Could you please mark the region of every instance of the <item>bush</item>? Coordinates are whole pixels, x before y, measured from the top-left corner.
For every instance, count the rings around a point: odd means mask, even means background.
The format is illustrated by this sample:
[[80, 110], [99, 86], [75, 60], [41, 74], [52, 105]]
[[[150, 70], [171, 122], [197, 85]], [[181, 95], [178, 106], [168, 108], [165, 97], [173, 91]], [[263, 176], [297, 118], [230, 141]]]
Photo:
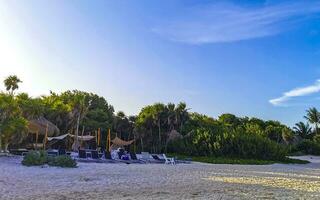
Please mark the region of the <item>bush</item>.
[[302, 141], [302, 142], [297, 145], [296, 149], [299, 151], [301, 151], [305, 153], [305, 154], [320, 155], [320, 144], [318, 142], [306, 139]]
[[52, 157], [51, 160], [50, 158], [48, 163], [50, 166], [54, 166], [68, 168], [75, 168], [77, 165], [76, 161], [71, 158], [70, 156], [62, 155], [63, 156]]
[[214, 153], [219, 156], [228, 156], [241, 158], [245, 158], [271, 160], [277, 160], [281, 161], [281, 160], [285, 159], [286, 153], [287, 153], [285, 148], [273, 141], [267, 138], [257, 135], [250, 134], [244, 133], [237, 133], [235, 134], [225, 134], [224, 137], [219, 139], [214, 146]]
[[26, 166], [38, 166], [43, 165], [47, 163], [48, 159], [47, 153], [44, 151], [31, 151], [26, 154], [23, 159], [22, 164]]
[[168, 146], [168, 150], [171, 154], [173, 152], [191, 156], [205, 156], [209, 157], [213, 156], [222, 157], [227, 157], [247, 159], [270, 160], [275, 160], [280, 161], [284, 160], [287, 154], [287, 150], [284, 145], [281, 145], [260, 134], [249, 133], [242, 129], [234, 129], [224, 130], [218, 127], [214, 128], [199, 128], [193, 133], [191, 142], [187, 140], [182, 140], [171, 143]]
[[23, 159], [22, 164], [26, 166], [39, 166], [47, 164], [51, 166], [54, 166], [68, 168], [73, 168], [77, 166], [77, 165], [76, 161], [71, 158], [71, 157], [63, 155], [64, 156], [49, 157], [45, 151], [31, 151], [25, 155]]

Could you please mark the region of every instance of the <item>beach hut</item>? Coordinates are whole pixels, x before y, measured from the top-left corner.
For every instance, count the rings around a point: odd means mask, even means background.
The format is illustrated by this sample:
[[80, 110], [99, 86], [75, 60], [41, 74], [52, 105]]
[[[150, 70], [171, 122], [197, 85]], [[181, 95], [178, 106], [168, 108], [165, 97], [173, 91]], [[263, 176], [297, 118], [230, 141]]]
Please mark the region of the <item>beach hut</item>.
[[44, 148], [46, 141], [45, 141], [47, 137], [54, 137], [59, 135], [60, 131], [58, 127], [51, 122], [46, 119], [47, 118], [41, 117], [40, 118], [31, 120], [28, 123], [28, 129], [27, 144], [27, 148], [31, 148], [35, 149]]
[[48, 141], [47, 146], [51, 148], [57, 149], [60, 147], [62, 147], [68, 150], [72, 150], [73, 149], [72, 146], [74, 145], [74, 141], [78, 140], [81, 144], [85, 145], [87, 144], [89, 145], [93, 143], [95, 143], [95, 136], [88, 135], [78, 136], [73, 135], [68, 133], [69, 134], [66, 134], [54, 137], [48, 137], [47, 140]]

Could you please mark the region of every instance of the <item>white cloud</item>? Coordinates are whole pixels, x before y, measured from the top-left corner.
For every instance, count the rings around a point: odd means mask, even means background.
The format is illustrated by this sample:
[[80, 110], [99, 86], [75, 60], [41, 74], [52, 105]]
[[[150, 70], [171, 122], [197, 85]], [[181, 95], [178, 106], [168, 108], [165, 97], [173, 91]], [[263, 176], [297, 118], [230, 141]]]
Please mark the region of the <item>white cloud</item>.
[[276, 106], [280, 106], [285, 102], [291, 99], [292, 98], [297, 97], [304, 96], [320, 92], [320, 80], [317, 80], [314, 84], [309, 86], [297, 88], [294, 89], [284, 93], [281, 97], [269, 100], [270, 103]]
[[186, 43], [195, 44], [229, 42], [237, 41], [268, 36], [277, 34], [287, 30], [289, 26], [294, 26], [298, 19], [300, 20], [320, 12], [320, 2], [310, 1], [288, 1], [287, 3], [279, 4], [265, 4], [260, 7], [243, 7], [232, 4], [221, 3], [219, 4], [207, 5], [204, 7], [196, 7], [188, 9], [183, 12], [183, 16], [176, 16], [176, 18], [170, 19], [162, 24], [153, 28], [153, 31], [172, 40]]

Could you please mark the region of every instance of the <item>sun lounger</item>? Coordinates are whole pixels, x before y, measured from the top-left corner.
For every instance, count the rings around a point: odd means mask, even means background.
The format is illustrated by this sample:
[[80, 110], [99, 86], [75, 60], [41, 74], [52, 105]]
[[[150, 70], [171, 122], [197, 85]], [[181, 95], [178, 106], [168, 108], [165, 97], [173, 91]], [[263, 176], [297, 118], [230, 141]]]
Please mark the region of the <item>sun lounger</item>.
[[59, 155], [59, 151], [56, 149], [52, 149], [47, 151], [48, 156], [58, 156]]
[[92, 160], [93, 159], [100, 159], [98, 151], [94, 150], [95, 151], [91, 151]]
[[152, 155], [153, 159], [155, 159], [157, 161], [165, 163], [165, 159], [163, 158], [161, 158], [157, 155]]
[[87, 159], [87, 155], [85, 150], [79, 150], [79, 158], [83, 159]]
[[130, 152], [130, 156], [132, 160], [138, 160], [137, 157], [138, 156], [134, 153]]
[[176, 164], [174, 158], [167, 157], [164, 153], [163, 155], [164, 160], [165, 158], [165, 164], [169, 164], [174, 165]]
[[103, 154], [105, 155], [105, 159], [107, 159], [111, 160], [112, 159], [111, 154], [111, 153], [107, 151]]

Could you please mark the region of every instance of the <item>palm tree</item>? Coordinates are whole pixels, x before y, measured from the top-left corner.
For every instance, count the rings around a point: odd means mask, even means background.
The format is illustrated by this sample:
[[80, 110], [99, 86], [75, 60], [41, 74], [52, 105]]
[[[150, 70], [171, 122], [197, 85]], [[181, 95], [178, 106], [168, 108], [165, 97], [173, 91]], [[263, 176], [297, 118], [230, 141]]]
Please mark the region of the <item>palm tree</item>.
[[312, 129], [309, 125], [308, 123], [298, 122], [300, 123], [296, 123], [294, 128], [293, 128], [296, 133], [297, 134], [303, 138], [303, 139], [307, 138], [311, 133], [312, 135]]
[[165, 109], [166, 109], [164, 104], [160, 103], [157, 103], [153, 105], [153, 115], [154, 123], [157, 125], [158, 129], [158, 138], [159, 146], [161, 149], [161, 123], [165, 117]]
[[169, 128], [169, 131], [173, 130], [174, 128], [175, 130], [176, 120], [175, 122], [176, 116], [175, 104], [171, 103], [168, 103], [166, 107], [167, 107], [167, 124]]
[[4, 80], [4, 84], [6, 88], [6, 90], [10, 93], [8, 94], [13, 95], [14, 91], [15, 90], [19, 88], [18, 84], [22, 82], [16, 75], [12, 75], [8, 77]]
[[[116, 131], [117, 137], [122, 138], [124, 132], [128, 130], [126, 129], [129, 129], [129, 120], [123, 111], [119, 111], [114, 118], [113, 126], [115, 131]], [[119, 132], [119, 136], [118, 134]]]
[[178, 125], [180, 133], [182, 132], [184, 123], [189, 119], [189, 114], [188, 112], [189, 108], [188, 110], [186, 104], [187, 103], [181, 102], [177, 105], [176, 110], [176, 122]]
[[310, 123], [315, 125], [315, 133], [318, 134], [318, 129], [320, 121], [320, 114], [316, 108], [314, 107], [306, 111], [307, 113], [307, 115], [305, 117], [309, 122]]

